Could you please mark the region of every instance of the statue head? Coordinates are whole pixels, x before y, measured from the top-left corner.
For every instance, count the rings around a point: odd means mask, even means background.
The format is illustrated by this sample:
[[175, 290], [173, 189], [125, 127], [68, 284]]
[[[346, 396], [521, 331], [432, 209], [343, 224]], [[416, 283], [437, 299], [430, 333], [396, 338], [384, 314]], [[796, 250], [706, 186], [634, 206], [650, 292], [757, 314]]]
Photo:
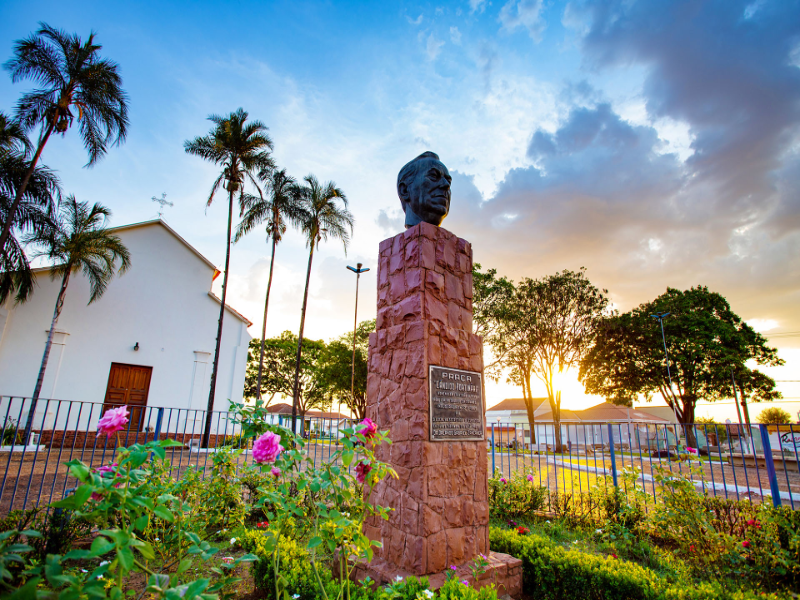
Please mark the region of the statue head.
[[399, 172], [397, 182], [397, 190], [405, 215], [405, 227], [409, 228], [421, 222], [426, 222], [439, 227], [449, 211], [451, 192], [450, 188], [452, 179], [447, 169], [435, 153], [428, 151], [420, 155], [405, 165]]

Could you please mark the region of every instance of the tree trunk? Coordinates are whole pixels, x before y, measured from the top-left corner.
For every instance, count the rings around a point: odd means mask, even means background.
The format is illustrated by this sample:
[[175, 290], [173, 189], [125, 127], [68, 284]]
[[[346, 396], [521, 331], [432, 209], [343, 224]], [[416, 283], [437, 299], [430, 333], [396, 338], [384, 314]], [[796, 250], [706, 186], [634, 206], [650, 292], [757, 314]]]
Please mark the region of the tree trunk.
[[218, 368], [225, 307], [230, 256], [232, 225], [233, 197], [232, 189], [229, 193], [229, 204], [225, 268], [223, 277], [220, 312], [219, 317], [214, 358], [211, 375], [210, 388], [205, 426], [202, 441], [202, 447], [209, 448], [210, 433], [213, 415], [213, 410], [215, 398], [215, 391]]
[[35, 154], [16, 194], [0, 235], [0, 251], [5, 257], [6, 253], [5, 247], [19, 207], [23, 195], [31, 177], [35, 169], [42, 152], [51, 134], [54, 127], [52, 122], [48, 127], [45, 134], [40, 141]]
[[296, 434], [296, 421], [299, 402], [299, 379], [300, 365], [304, 327], [309, 288], [310, 276], [313, 258], [315, 244], [316, 240], [312, 240], [310, 249], [305, 288], [301, 313], [301, 318], [296, 357], [296, 366], [293, 390], [292, 421], [292, 432]]
[[266, 326], [267, 320], [268, 308], [273, 272], [275, 255], [277, 240], [273, 234], [272, 246], [272, 250], [270, 266], [268, 283], [265, 300], [265, 304], [262, 328], [260, 349], [259, 366], [257, 378], [257, 398], [261, 400], [261, 392], [262, 376], [264, 364]]
[[523, 378], [523, 392], [531, 435], [531, 444], [536, 444], [535, 418], [531, 385], [530, 381], [531, 377], [529, 368], [526, 368]]
[[561, 392], [556, 392], [554, 398], [552, 392], [548, 399], [550, 403], [553, 416], [555, 435], [555, 452], [563, 453], [563, 445], [561, 429], [560, 430], [561, 420], [560, 416], [561, 410]]
[[683, 408], [682, 413], [685, 437], [687, 445], [694, 448], [697, 448], [697, 440], [694, 429], [693, 424], [695, 420], [695, 399], [683, 398]]
[[54, 330], [63, 308], [64, 299], [71, 271], [69, 268], [63, 277], [61, 287], [57, 299], [40, 368], [26, 424], [24, 436], [25, 443], [27, 446], [31, 431], [36, 407], [41, 391], [52, 344]]

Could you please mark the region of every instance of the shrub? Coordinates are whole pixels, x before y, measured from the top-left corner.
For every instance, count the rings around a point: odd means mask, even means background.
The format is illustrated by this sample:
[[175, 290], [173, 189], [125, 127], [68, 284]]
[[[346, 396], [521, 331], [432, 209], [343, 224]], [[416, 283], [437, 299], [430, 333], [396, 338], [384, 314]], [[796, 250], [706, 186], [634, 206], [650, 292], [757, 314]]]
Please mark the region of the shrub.
[[626, 600], [630, 598], [645, 600], [697, 600], [711, 598], [726, 600], [777, 600], [786, 596], [743, 590], [728, 590], [719, 582], [704, 582], [698, 583], [681, 581], [674, 584], [650, 570], [630, 562], [588, 553], [575, 549], [561, 547], [545, 537], [534, 534], [522, 536], [513, 531], [490, 528], [490, 543], [494, 550], [511, 554], [523, 561], [523, 588], [543, 600], [565, 600], [575, 598], [599, 600]]
[[[284, 589], [294, 598], [301, 600], [315, 600], [322, 597], [312, 566], [309, 551], [294, 540], [284, 536], [279, 536], [277, 557], [279, 575], [283, 580]], [[250, 530], [245, 532], [239, 542], [243, 549], [257, 556], [258, 560], [251, 564], [251, 570], [256, 587], [269, 593], [275, 591], [275, 567], [270, 541], [271, 533]], [[329, 597], [337, 597], [338, 590], [329, 569], [319, 569], [319, 575]]]
[[505, 479], [498, 470], [489, 480], [489, 499], [491, 516], [501, 519], [518, 518], [543, 509], [546, 503], [547, 495], [547, 489], [535, 484], [535, 471], [527, 470], [523, 472], [516, 472]]

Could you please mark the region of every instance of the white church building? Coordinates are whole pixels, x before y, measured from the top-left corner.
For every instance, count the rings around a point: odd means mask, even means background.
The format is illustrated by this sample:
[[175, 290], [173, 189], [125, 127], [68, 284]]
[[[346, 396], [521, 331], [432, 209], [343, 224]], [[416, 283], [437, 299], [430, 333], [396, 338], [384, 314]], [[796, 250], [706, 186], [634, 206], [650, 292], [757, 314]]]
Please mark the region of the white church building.
[[[157, 427], [162, 431], [202, 432], [204, 411], [207, 407], [220, 304], [220, 299], [209, 291], [219, 270], [165, 222], [159, 219], [111, 229], [131, 252], [131, 268], [121, 276], [115, 276], [102, 297], [89, 306], [89, 282], [82, 274], [73, 274], [67, 290], [63, 311], [57, 324], [43, 386], [34, 421], [34, 430], [94, 430], [103, 408], [126, 403], [131, 409], [132, 430], [151, 431], [160, 412], [162, 423]], [[61, 281], [51, 280], [49, 268], [35, 270], [37, 285], [30, 301], [15, 305], [12, 298], [0, 307], [0, 428], [9, 421], [25, 423], [30, 397], [34, 389]], [[230, 400], [242, 400], [251, 321], [227, 305], [225, 315], [215, 396], [215, 410], [226, 411]], [[218, 415], [212, 426], [215, 431], [229, 429]]]

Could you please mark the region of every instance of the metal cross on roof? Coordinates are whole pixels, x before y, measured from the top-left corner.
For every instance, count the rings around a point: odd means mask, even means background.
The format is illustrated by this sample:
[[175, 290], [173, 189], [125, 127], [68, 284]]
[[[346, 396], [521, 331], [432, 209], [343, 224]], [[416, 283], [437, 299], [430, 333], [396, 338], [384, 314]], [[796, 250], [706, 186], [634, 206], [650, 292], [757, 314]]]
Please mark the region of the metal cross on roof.
[[165, 205], [171, 207], [175, 205], [171, 202], [166, 200], [166, 193], [162, 193], [162, 198], [152, 197], [152, 200], [160, 205], [160, 208], [158, 214], [159, 219], [161, 219], [163, 215]]

